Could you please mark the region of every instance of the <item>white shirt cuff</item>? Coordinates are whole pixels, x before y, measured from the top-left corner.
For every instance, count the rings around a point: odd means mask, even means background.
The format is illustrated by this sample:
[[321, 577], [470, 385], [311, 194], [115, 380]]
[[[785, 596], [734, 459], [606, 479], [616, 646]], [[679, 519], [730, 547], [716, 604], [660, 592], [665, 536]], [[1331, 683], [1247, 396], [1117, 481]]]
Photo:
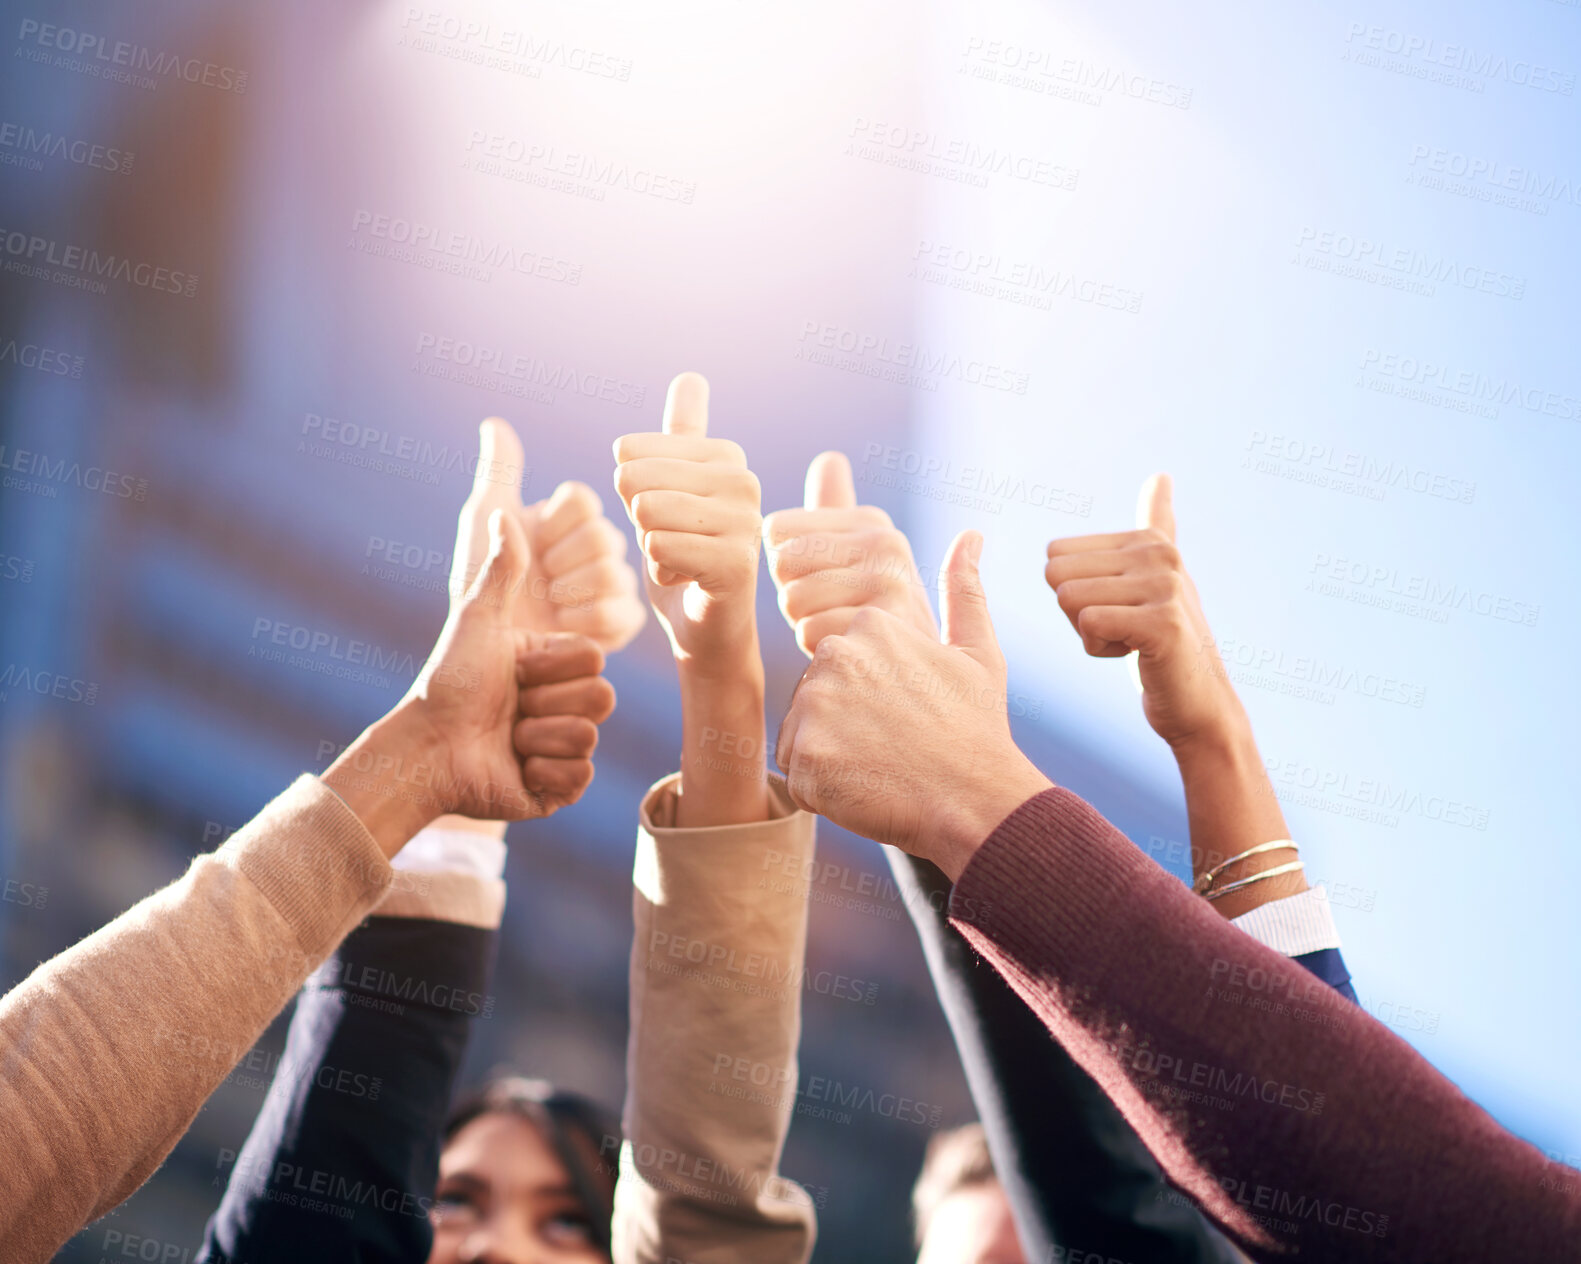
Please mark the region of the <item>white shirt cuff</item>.
[[1232, 924], [1264, 945], [1288, 957], [1296, 957], [1325, 949], [1339, 949], [1341, 944], [1324, 887], [1320, 884], [1299, 894], [1266, 903], [1232, 920]]
[[487, 834], [463, 830], [450, 830], [429, 827], [419, 832], [397, 854], [390, 863], [394, 869], [410, 872], [466, 874], [487, 881], [497, 881], [503, 877], [506, 859], [506, 845], [503, 839]]

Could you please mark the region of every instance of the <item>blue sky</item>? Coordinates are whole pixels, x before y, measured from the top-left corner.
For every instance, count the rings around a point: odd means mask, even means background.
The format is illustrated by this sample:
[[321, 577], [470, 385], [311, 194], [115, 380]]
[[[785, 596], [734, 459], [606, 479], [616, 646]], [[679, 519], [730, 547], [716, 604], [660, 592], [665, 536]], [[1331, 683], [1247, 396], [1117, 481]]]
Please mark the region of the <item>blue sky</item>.
[[[923, 148], [951, 164], [945, 137], [1078, 169], [1074, 193], [1001, 168], [983, 189], [923, 171], [929, 195], [913, 244], [937, 265], [917, 280], [919, 344], [1027, 375], [1024, 395], [944, 378], [919, 411], [915, 459], [991, 471], [983, 505], [916, 498], [915, 537], [930, 558], [964, 525], [986, 530], [985, 579], [1015, 678], [1109, 759], [1164, 789], [1175, 785], [1173, 762], [1147, 728], [1124, 666], [1086, 658], [1039, 578], [1047, 538], [1132, 527], [1137, 487], [1154, 468], [1174, 473], [1181, 545], [1249, 711], [1310, 873], [1334, 887], [1336, 912], [1362, 1000], [1509, 1126], [1574, 1162], [1581, 1153], [1581, 1006], [1573, 895], [1581, 873], [1575, 838], [1575, 474], [1581, 443], [1575, 304], [1581, 273], [1581, 8], [1557, 4], [1324, 6], [1192, 10], [1148, 2], [1125, 6], [1008, 4], [964, 14], [936, 6]], [[1062, 512], [1030, 503], [1035, 479], [1061, 491]], [[961, 275], [994, 280], [987, 293], [957, 288]], [[1000, 491], [1009, 475], [1030, 479], [1025, 497]]]

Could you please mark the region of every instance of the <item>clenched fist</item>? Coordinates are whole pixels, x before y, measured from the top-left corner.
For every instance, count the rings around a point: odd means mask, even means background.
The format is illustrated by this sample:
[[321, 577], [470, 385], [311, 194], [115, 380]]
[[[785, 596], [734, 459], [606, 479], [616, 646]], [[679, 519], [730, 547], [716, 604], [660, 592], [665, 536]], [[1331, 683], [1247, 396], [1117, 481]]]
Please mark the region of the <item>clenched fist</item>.
[[954, 880], [993, 829], [1019, 805], [1051, 784], [1018, 750], [1011, 735], [1006, 708], [1006, 667], [989, 618], [977, 567], [981, 536], [965, 531], [951, 545], [940, 577], [943, 639], [875, 605], [855, 612], [844, 632], [824, 635], [796, 691], [778, 737], [776, 754], [796, 803], [850, 830], [932, 861]]
[[1045, 577], [1090, 656], [1119, 657], [1135, 652], [1145, 714], [1150, 726], [1174, 748], [1245, 724], [1244, 712], [1220, 660], [1197, 593], [1176, 546], [1170, 477], [1160, 474], [1147, 480], [1138, 502], [1138, 530], [1057, 540], [1049, 544]]
[[646, 610], [637, 593], [635, 572], [624, 559], [627, 538], [604, 514], [599, 497], [585, 483], [562, 481], [548, 498], [524, 506], [519, 491], [525, 460], [522, 444], [511, 426], [501, 418], [488, 418], [480, 427], [480, 455], [472, 491], [461, 510], [450, 585], [452, 601], [461, 599], [487, 555], [487, 521], [495, 508], [514, 514], [523, 526], [529, 551], [528, 567], [517, 591], [509, 595], [513, 619], [520, 628], [540, 632], [576, 632], [587, 636], [609, 653], [622, 648], [636, 636], [646, 621]]
[[391, 856], [414, 833], [444, 813], [498, 821], [545, 816], [577, 799], [591, 780], [598, 725], [614, 707], [613, 690], [600, 676], [604, 654], [594, 642], [578, 634], [532, 632], [516, 625], [512, 601], [527, 574], [528, 550], [523, 526], [515, 513], [495, 508], [486, 521], [490, 549], [482, 568], [459, 601], [453, 603], [433, 650], [402, 702], [347, 749], [325, 774], [324, 781], [338, 792]]
[[796, 634], [799, 647], [811, 657], [824, 636], [845, 632], [858, 611], [864, 608], [880, 608], [936, 638], [939, 633], [908, 540], [880, 507], [858, 505], [849, 460], [839, 451], [826, 451], [813, 460], [806, 475], [805, 508], [777, 511], [763, 521], [770, 573], [778, 591], [780, 609]]

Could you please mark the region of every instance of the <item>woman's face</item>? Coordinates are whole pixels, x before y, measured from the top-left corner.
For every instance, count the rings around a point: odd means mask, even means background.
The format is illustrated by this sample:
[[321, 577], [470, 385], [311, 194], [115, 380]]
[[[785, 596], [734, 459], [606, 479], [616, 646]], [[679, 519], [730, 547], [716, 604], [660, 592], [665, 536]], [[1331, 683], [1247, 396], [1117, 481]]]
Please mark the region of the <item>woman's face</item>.
[[486, 1113], [466, 1124], [443, 1149], [433, 1215], [435, 1238], [429, 1264], [605, 1264], [609, 1258], [597, 1247], [588, 1216], [562, 1163], [532, 1123], [516, 1114]]

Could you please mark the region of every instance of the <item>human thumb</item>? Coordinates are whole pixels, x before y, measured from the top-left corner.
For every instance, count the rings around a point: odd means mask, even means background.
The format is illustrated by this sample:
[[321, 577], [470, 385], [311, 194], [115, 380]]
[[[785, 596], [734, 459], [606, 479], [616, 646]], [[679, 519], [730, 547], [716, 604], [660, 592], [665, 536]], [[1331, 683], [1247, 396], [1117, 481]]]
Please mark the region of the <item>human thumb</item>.
[[511, 425], [501, 417], [490, 417], [480, 424], [479, 454], [471, 496], [476, 501], [502, 505], [520, 503], [520, 487], [524, 466], [524, 451], [522, 443]]
[[495, 509], [490, 514], [487, 522], [489, 553], [468, 594], [469, 602], [482, 602], [509, 615], [508, 600], [522, 589], [526, 581], [530, 559], [530, 547], [518, 513]]
[[808, 468], [805, 482], [804, 505], [805, 509], [855, 508], [857, 504], [852, 471], [848, 458], [840, 451], [825, 451], [814, 458]]
[[1159, 473], [1151, 476], [1144, 482], [1138, 498], [1136, 522], [1138, 529], [1154, 528], [1162, 532], [1170, 541], [1174, 541], [1176, 534], [1176, 525], [1172, 502], [1172, 479], [1168, 473]]
[[703, 437], [707, 435], [708, 425], [709, 384], [702, 374], [689, 370], [676, 376], [669, 385], [662, 415], [661, 426], [663, 433]]
[[977, 656], [985, 650], [997, 658], [999, 652], [978, 568], [983, 542], [981, 534], [973, 529], [959, 533], [947, 549], [939, 579], [943, 640], [945, 644], [965, 649]]

